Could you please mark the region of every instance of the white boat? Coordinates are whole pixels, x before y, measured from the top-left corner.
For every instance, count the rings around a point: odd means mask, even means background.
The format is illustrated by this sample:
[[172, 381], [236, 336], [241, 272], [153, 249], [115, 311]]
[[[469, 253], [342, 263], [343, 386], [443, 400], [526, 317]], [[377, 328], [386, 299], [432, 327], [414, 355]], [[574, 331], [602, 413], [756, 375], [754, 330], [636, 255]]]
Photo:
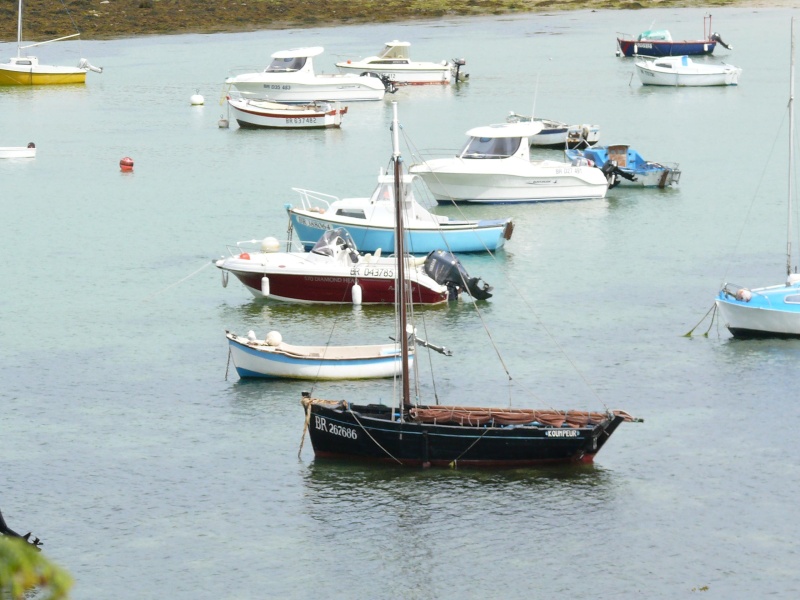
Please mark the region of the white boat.
[[396, 40], [386, 43], [380, 54], [357, 60], [347, 60], [335, 64], [343, 72], [355, 72], [362, 73], [371, 72], [388, 77], [393, 83], [414, 85], [431, 84], [449, 84], [453, 79], [457, 80], [468, 76], [460, 73], [460, 67], [464, 65], [466, 61], [461, 60], [434, 62], [412, 61], [409, 56], [410, 43]]
[[[339, 199], [338, 197], [299, 188], [293, 188], [300, 196], [301, 206], [286, 205], [292, 227], [305, 247], [309, 249], [326, 230], [341, 227], [348, 231], [361, 251], [367, 252], [395, 248], [395, 207], [393, 175], [380, 170], [376, 188], [369, 197]], [[426, 254], [442, 247], [452, 252], [471, 252], [494, 251], [504, 246], [505, 241], [511, 238], [514, 225], [511, 218], [484, 220], [453, 219], [431, 213], [416, 200], [413, 184], [417, 177], [404, 172], [402, 185], [406, 241], [405, 247], [410, 254]]]
[[542, 124], [541, 132], [531, 137], [530, 142], [532, 147], [557, 149], [590, 147], [599, 143], [600, 133], [599, 126], [590, 124], [570, 125], [566, 123], [549, 119], [526, 116], [510, 111], [506, 121], [510, 123], [535, 121]]
[[725, 283], [715, 299], [715, 305], [720, 314], [721, 321], [736, 338], [800, 338], [800, 275], [797, 271], [797, 266], [792, 266], [791, 248], [794, 183], [794, 72], [795, 52], [794, 17], [791, 22], [791, 45], [789, 111], [789, 161], [788, 190], [789, 240], [787, 244], [786, 265], [787, 278], [784, 283], [767, 287], [749, 288], [730, 283]]
[[272, 128], [295, 129], [318, 128], [335, 128], [341, 126], [342, 120], [348, 109], [337, 102], [331, 102], [319, 101], [306, 104], [287, 104], [268, 101], [244, 98], [234, 98], [228, 95], [227, 101], [234, 117], [241, 128]]
[[272, 61], [263, 71], [243, 74], [227, 78], [225, 82], [236, 89], [244, 97], [260, 99], [268, 99], [273, 102], [288, 103], [308, 103], [316, 101], [338, 101], [345, 102], [382, 100], [387, 90], [394, 91], [392, 84], [385, 78], [352, 74], [319, 74], [314, 71], [313, 59], [324, 51], [324, 47], [306, 47], [275, 52], [271, 55]]
[[26, 146], [14, 147], [0, 147], [0, 159], [21, 158], [35, 158], [36, 154], [36, 149], [35, 144], [32, 142]]
[[400, 342], [376, 345], [328, 345], [306, 346], [288, 345], [278, 331], [270, 331], [264, 339], [258, 339], [252, 330], [245, 337], [226, 331], [229, 347], [229, 355], [239, 376], [243, 378], [278, 378], [320, 380], [364, 379], [393, 377], [401, 373]]
[[598, 167], [577, 165], [553, 160], [530, 160], [530, 138], [541, 131], [543, 124], [536, 122], [494, 124], [475, 128], [466, 132], [470, 139], [456, 157], [426, 160], [412, 165], [408, 171], [421, 177], [438, 203], [507, 203], [596, 199], [605, 198], [610, 181]]
[[418, 304], [437, 304], [456, 299], [463, 290], [480, 300], [491, 296], [491, 287], [481, 282], [480, 278], [470, 278], [456, 257], [449, 252], [437, 251], [419, 259], [407, 255], [405, 261], [398, 261], [395, 256], [383, 256], [381, 252], [362, 256], [348, 233], [341, 228], [325, 232], [310, 252], [300, 251], [280, 251], [280, 241], [270, 237], [260, 241], [260, 248], [249, 252], [246, 247], [259, 241], [240, 242], [230, 250], [230, 256], [215, 261], [216, 266], [223, 271], [223, 286], [227, 285], [227, 274], [232, 273], [256, 297], [297, 303], [362, 304], [390, 304], [394, 302], [396, 274], [399, 262], [405, 262], [406, 276], [414, 302]]
[[0, 63], [0, 86], [11, 85], [37, 85], [76, 84], [85, 83], [86, 71], [102, 72], [102, 68], [94, 67], [85, 59], [81, 59], [77, 67], [57, 66], [40, 64], [38, 58], [34, 56], [23, 55], [22, 51], [29, 48], [67, 39], [81, 35], [77, 33], [46, 41], [22, 46], [23, 1], [19, 0], [18, 11], [17, 44], [17, 57], [11, 57], [6, 63]]
[[721, 64], [697, 63], [687, 56], [669, 56], [652, 60], [638, 60], [634, 63], [639, 77], [643, 85], [672, 86], [718, 86], [737, 85], [743, 69], [731, 65]]

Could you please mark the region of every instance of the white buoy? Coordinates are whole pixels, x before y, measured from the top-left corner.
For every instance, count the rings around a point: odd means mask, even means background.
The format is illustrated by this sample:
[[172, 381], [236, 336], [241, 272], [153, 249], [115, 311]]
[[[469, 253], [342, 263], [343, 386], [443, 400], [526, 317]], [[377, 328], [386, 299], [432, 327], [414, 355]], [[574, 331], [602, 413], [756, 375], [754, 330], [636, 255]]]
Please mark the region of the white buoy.
[[196, 93], [190, 97], [191, 106], [192, 105], [202, 105], [204, 104], [204, 100], [203, 96], [199, 94], [199, 90], [198, 89]]
[[223, 288], [226, 288], [228, 284], [228, 271], [222, 269], [221, 274], [222, 280], [222, 284]]
[[282, 342], [282, 338], [281, 334], [277, 331], [271, 331], [266, 335], [265, 341], [268, 346], [275, 347], [279, 346]]
[[221, 115], [220, 119], [218, 122], [218, 127], [221, 128], [228, 128], [229, 126], [229, 120], [224, 117], [224, 115]]
[[263, 296], [265, 297], [269, 296], [270, 292], [270, 287], [269, 280], [267, 276], [263, 276], [261, 280], [261, 291]]
[[265, 253], [272, 253], [280, 251], [280, 242], [277, 238], [273, 237], [267, 237], [262, 240], [261, 245], [261, 251]]
[[352, 301], [354, 305], [359, 306], [362, 304], [362, 287], [357, 283], [353, 285], [351, 292], [352, 297]]

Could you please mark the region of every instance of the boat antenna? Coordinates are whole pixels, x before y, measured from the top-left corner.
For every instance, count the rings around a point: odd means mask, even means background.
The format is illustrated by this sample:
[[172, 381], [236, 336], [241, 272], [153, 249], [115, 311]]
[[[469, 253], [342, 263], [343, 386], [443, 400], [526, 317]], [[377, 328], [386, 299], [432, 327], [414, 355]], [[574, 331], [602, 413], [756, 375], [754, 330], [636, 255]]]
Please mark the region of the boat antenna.
[[791, 275], [792, 269], [792, 251], [791, 247], [792, 233], [792, 198], [794, 182], [793, 180], [794, 128], [794, 112], [793, 108], [794, 94], [795, 50], [795, 39], [794, 26], [795, 20], [792, 16], [791, 25], [791, 45], [790, 68], [789, 121], [789, 166], [788, 189], [788, 211], [787, 252], [787, 276]]
[[[399, 146], [399, 137], [398, 112], [397, 101], [392, 101], [392, 140], [393, 152], [392, 156], [396, 221], [395, 239], [397, 267], [397, 280], [395, 286], [395, 300], [399, 315], [399, 328], [398, 335], [401, 345], [402, 379], [402, 401], [403, 409], [411, 408], [410, 397], [410, 387], [408, 361], [409, 347], [407, 324], [406, 285], [408, 284], [405, 274], [404, 232], [402, 198], [401, 193], [402, 171], [401, 158]], [[401, 410], [401, 421], [405, 410]]]

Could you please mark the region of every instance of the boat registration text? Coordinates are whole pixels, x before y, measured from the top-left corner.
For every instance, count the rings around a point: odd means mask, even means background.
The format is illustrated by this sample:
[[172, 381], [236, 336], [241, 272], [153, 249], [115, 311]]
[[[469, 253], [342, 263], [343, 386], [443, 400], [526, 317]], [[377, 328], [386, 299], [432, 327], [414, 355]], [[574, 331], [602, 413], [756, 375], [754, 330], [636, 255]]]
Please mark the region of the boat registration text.
[[351, 428], [342, 426], [334, 423], [328, 423], [325, 418], [315, 415], [315, 429], [334, 435], [350, 439], [357, 439], [357, 431]]

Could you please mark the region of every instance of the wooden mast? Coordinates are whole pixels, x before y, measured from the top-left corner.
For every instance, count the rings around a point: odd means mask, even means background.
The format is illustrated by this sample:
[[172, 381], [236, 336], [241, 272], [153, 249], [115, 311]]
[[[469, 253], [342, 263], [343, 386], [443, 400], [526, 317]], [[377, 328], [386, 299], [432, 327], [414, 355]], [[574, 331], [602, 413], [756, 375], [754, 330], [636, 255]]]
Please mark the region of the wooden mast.
[[[399, 328], [398, 335], [401, 345], [402, 377], [402, 402], [404, 410], [411, 407], [408, 360], [409, 350], [407, 327], [407, 306], [406, 302], [407, 294], [406, 287], [408, 283], [405, 273], [406, 266], [405, 261], [402, 189], [402, 170], [399, 143], [399, 126], [397, 116], [397, 102], [392, 102], [393, 115], [392, 120], [392, 129], [394, 193], [396, 221], [395, 232], [395, 252], [397, 264], [397, 278], [395, 286], [395, 300], [399, 316]], [[403, 418], [403, 411], [401, 411], [401, 421]]]

